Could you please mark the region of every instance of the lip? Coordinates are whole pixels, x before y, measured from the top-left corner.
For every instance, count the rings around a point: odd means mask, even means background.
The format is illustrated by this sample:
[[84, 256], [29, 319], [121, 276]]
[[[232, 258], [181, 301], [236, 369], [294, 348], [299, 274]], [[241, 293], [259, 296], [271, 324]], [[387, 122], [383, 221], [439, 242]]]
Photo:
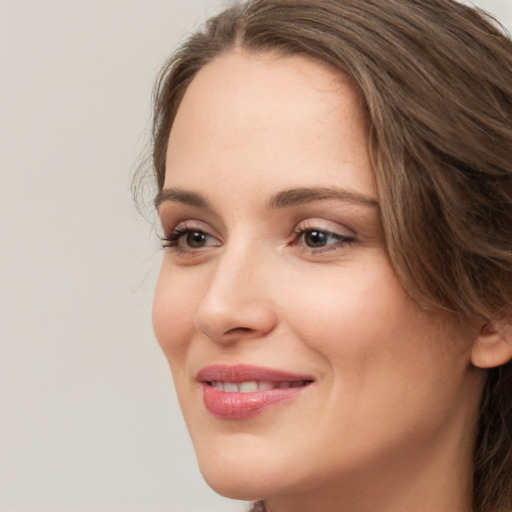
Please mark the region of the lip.
[[[216, 418], [227, 420], [238, 420], [251, 418], [271, 408], [296, 397], [306, 389], [315, 379], [310, 375], [298, 374], [269, 368], [246, 365], [212, 365], [202, 368], [197, 374], [196, 379], [201, 385], [203, 393], [203, 401], [206, 408]], [[259, 382], [263, 381], [276, 383], [285, 382], [295, 383], [306, 381], [304, 385], [294, 387], [244, 392], [237, 391], [229, 392], [216, 388], [210, 384], [215, 381], [238, 383], [254, 381]]]

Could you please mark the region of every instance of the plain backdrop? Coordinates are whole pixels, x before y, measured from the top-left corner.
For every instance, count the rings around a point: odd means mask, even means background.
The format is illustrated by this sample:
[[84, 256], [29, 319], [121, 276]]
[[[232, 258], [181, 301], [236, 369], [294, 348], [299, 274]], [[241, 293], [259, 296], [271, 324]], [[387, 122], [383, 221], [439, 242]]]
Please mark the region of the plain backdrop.
[[[231, 2], [214, 0], [5, 0], [0, 3], [0, 471], [0, 512], [232, 512], [245, 510], [245, 504], [218, 497], [202, 481], [177, 404], [169, 371], [153, 337], [150, 319], [152, 292], [161, 256], [154, 226], [136, 213], [130, 194], [130, 178], [147, 139], [152, 84], [159, 67], [175, 45], [196, 25]], [[478, 3], [512, 28], [512, 0], [482, 0]]]

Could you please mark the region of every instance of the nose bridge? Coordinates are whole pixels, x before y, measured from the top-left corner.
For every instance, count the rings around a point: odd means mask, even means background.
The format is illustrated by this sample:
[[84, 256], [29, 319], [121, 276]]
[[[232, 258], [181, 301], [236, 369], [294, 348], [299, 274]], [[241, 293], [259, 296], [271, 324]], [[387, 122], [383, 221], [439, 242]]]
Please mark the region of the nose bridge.
[[265, 258], [259, 245], [246, 239], [243, 243], [239, 242], [226, 245], [223, 252], [217, 256], [207, 288], [196, 313], [196, 324], [199, 329], [214, 341], [225, 342], [251, 338], [263, 337], [274, 328], [276, 320], [271, 297], [270, 282], [265, 273]]

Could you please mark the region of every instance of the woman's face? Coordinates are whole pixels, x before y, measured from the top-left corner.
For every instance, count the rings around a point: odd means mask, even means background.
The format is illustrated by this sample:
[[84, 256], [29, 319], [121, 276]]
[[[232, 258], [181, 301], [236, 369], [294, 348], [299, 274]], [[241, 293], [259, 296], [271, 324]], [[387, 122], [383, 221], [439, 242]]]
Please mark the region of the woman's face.
[[383, 477], [388, 484], [428, 471], [438, 478], [441, 460], [459, 460], [472, 442], [469, 426], [476, 416], [480, 381], [470, 366], [471, 333], [458, 331], [442, 314], [423, 312], [400, 285], [387, 257], [379, 215], [378, 200], [367, 150], [367, 129], [359, 96], [348, 81], [325, 66], [305, 58], [232, 52], [216, 59], [200, 71], [185, 94], [170, 135], [164, 191], [159, 196], [159, 214], [168, 240], [155, 295], [153, 320], [156, 336], [171, 366], [181, 406], [206, 480], [221, 494], [240, 499], [283, 498], [345, 489], [347, 497], [363, 478], [366, 485]]

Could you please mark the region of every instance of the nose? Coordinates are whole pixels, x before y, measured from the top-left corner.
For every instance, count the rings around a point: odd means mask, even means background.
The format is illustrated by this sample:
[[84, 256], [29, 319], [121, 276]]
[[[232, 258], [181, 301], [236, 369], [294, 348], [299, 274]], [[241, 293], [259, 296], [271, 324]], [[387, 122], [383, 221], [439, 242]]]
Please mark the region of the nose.
[[265, 269], [262, 258], [235, 250], [231, 251], [226, 250], [223, 254], [218, 256], [211, 274], [206, 293], [200, 303], [195, 316], [196, 327], [212, 340], [218, 343], [234, 343], [240, 341], [263, 338], [275, 329], [277, 322], [277, 315], [271, 296], [271, 277]]

